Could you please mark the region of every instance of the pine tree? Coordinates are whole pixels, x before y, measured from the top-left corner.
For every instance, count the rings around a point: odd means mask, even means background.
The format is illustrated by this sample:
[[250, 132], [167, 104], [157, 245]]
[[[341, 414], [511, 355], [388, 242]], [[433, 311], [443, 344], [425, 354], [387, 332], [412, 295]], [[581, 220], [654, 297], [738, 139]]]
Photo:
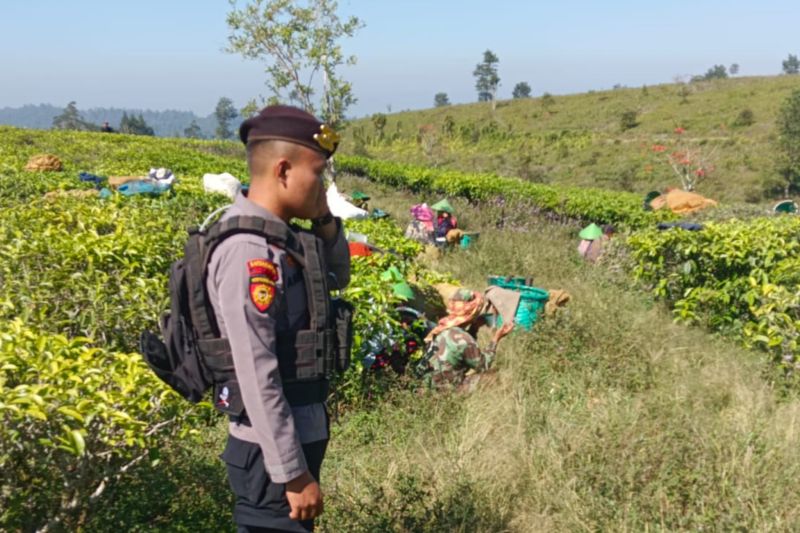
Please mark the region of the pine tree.
[[496, 106], [495, 98], [500, 79], [497, 70], [498, 58], [494, 53], [487, 49], [484, 53], [483, 62], [476, 65], [473, 75], [476, 79], [476, 83], [475, 87], [478, 92], [478, 101], [482, 102], [487, 101], [491, 102], [493, 112]]
[[216, 136], [220, 139], [229, 139], [234, 135], [230, 128], [230, 122], [238, 116], [237, 111], [233, 104], [232, 100], [226, 97], [221, 97], [219, 100], [215, 109], [215, 117], [217, 121]]
[[77, 108], [75, 100], [68, 103], [68, 104], [61, 114], [53, 118], [53, 129], [71, 130], [94, 131], [98, 130], [100, 128], [93, 124], [86, 122], [80, 114]]

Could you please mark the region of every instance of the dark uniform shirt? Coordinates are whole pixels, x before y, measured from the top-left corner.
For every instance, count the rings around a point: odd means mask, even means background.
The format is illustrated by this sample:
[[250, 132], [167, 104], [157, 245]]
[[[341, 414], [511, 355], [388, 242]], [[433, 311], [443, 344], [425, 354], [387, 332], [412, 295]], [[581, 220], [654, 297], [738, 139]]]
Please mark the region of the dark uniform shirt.
[[[296, 331], [308, 327], [308, 304], [303, 273], [293, 259], [282, 249], [255, 235], [239, 234], [228, 238], [213, 252], [209, 265], [208, 292], [222, 336], [229, 339], [237, 378], [250, 425], [230, 422], [229, 433], [239, 439], [258, 444], [262, 450], [266, 469], [274, 483], [285, 483], [303, 474], [308, 468], [300, 445], [328, 439], [326, 407], [321, 403], [291, 408], [283, 394], [276, 353], [276, 339], [279, 332]], [[349, 253], [347, 243], [341, 229], [336, 239], [325, 246], [325, 260], [329, 273], [329, 289], [344, 288], [349, 281]], [[247, 264], [264, 260], [274, 263], [278, 274], [273, 297], [261, 295], [258, 300], [251, 292], [251, 272]], [[275, 215], [250, 201], [240, 193], [223, 216], [222, 220], [235, 216], [254, 216], [281, 221]]]

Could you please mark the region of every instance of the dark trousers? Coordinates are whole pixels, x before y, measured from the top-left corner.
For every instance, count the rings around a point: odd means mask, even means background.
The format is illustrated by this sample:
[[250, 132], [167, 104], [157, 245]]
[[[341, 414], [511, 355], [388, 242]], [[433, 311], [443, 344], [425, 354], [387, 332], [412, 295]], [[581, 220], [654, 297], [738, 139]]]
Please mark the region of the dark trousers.
[[[289, 518], [290, 508], [285, 492], [285, 485], [272, 482], [265, 468], [261, 448], [256, 444], [244, 441], [229, 435], [227, 445], [221, 457], [227, 466], [229, 482], [235, 496], [234, 520], [239, 527], [239, 532], [258, 533], [266, 533], [274, 531], [304, 532], [313, 530], [313, 520], [299, 522]], [[319, 482], [321, 467], [328, 441], [323, 440], [302, 445], [302, 447], [309, 470], [313, 477]]]

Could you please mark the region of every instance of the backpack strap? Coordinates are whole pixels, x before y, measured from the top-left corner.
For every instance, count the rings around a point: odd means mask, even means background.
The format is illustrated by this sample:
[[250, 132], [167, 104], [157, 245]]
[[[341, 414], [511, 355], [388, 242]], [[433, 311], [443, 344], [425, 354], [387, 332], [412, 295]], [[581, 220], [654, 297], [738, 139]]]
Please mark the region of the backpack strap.
[[327, 281], [327, 268], [321, 248], [321, 243], [315, 235], [302, 230], [298, 235], [301, 240], [307, 267], [303, 269], [310, 319], [309, 331], [316, 333], [316, 357], [318, 374], [329, 375], [335, 370], [335, 364], [333, 351], [334, 343], [334, 332], [331, 328], [331, 312]]
[[214, 246], [233, 234], [244, 233], [249, 233], [266, 237], [269, 243], [277, 245], [282, 248], [302, 254], [303, 251], [293, 231], [284, 223], [255, 216], [236, 216], [221, 221], [213, 225], [207, 232], [207, 241], [210, 245], [215, 242]]
[[225, 239], [236, 234], [247, 233], [263, 237], [270, 243], [287, 250], [304, 268], [306, 263], [300, 244], [290, 229], [284, 223], [253, 216], [236, 216], [215, 223], [206, 231], [190, 230], [190, 234], [195, 233], [204, 233], [200, 239], [189, 239], [184, 255], [193, 259], [187, 262], [191, 289], [192, 313], [192, 321], [200, 339], [218, 338], [220, 333], [205, 286], [208, 275], [208, 265], [214, 251]]
[[309, 328], [318, 331], [327, 327], [328, 305], [328, 299], [327, 282], [325, 272], [326, 268], [323, 257], [318, 247], [318, 239], [313, 234], [302, 231], [299, 235], [306, 261], [304, 272], [306, 279], [306, 287], [311, 323]]

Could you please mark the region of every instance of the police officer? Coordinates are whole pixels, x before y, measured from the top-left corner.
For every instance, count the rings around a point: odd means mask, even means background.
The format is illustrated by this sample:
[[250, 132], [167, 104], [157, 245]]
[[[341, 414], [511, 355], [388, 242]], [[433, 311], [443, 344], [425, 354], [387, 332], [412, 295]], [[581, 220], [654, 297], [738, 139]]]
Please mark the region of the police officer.
[[[282, 341], [309, 327], [309, 292], [318, 289], [309, 286], [301, 264], [285, 249], [258, 235], [243, 233], [226, 238], [214, 251], [208, 265], [207, 291], [221, 334], [230, 344], [239, 390], [226, 389], [214, 400], [228, 404], [231, 395], [240, 394], [246, 414], [230, 421], [228, 442], [221, 457], [226, 463], [231, 487], [235, 495], [234, 519], [241, 531], [312, 531], [314, 518], [324, 511], [319, 482], [321, 466], [329, 435], [324, 397], [328, 390], [299, 399], [290, 393], [284, 372], [289, 345]], [[236, 216], [255, 216], [287, 226], [291, 218], [310, 219], [323, 265], [328, 275], [327, 289], [342, 289], [349, 281], [349, 252], [340, 220], [331, 216], [322, 179], [326, 164], [338, 145], [337, 133], [306, 112], [290, 106], [270, 106], [241, 124], [239, 135], [246, 148], [251, 183], [247, 196], [239, 194], [221, 220]]]

